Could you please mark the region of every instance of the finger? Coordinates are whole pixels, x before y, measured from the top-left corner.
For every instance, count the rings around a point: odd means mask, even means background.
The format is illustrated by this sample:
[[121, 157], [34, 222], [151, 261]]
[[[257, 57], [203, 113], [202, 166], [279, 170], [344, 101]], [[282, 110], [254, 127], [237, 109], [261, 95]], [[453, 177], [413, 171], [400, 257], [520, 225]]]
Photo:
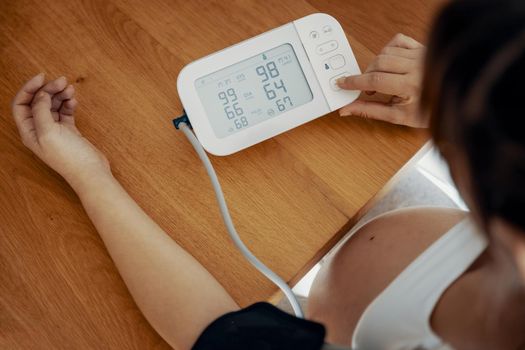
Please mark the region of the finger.
[[33, 99], [34, 95], [42, 86], [44, 82], [45, 77], [43, 73], [40, 73], [25, 83], [15, 96], [13, 100], [12, 106], [12, 110], [14, 118], [17, 123], [27, 118], [31, 117], [31, 111], [29, 105]]
[[384, 72], [389, 73], [404, 74], [410, 72], [414, 67], [414, 61], [403, 57], [395, 56], [380, 54], [374, 60], [367, 68], [366, 72]]
[[424, 47], [423, 45], [414, 39], [410, 37], [400, 33], [397, 33], [393, 38], [386, 46], [390, 46], [403, 48], [408, 49], [416, 49]]
[[34, 99], [33, 98], [32, 109], [33, 117], [37, 134], [41, 134], [46, 132], [53, 126], [55, 122], [51, 113], [51, 97], [46, 91], [40, 90], [36, 95]]
[[26, 82], [18, 92], [15, 96], [13, 100], [13, 107], [23, 105], [29, 105], [33, 98], [36, 91], [40, 89], [44, 83], [45, 76], [43, 72], [38, 74]]
[[52, 96], [57, 93], [60, 92], [66, 88], [67, 84], [67, 79], [63, 76], [60, 77], [45, 84], [42, 90], [46, 92]]
[[423, 48], [419, 49], [409, 49], [398, 47], [391, 46], [387, 46], [382, 49], [382, 50], [380, 54], [386, 55], [397, 56], [410, 59], [416, 59], [420, 57], [422, 52]]
[[80, 135], [80, 133], [76, 128], [75, 121], [74, 112], [78, 104], [78, 101], [73, 97], [72, 99], [64, 101], [59, 111], [60, 118], [60, 122], [65, 124], [70, 125], [75, 132]]
[[12, 113], [20, 135], [25, 144], [29, 146], [28, 140], [32, 140], [35, 138], [31, 136], [34, 132], [35, 127], [33, 122], [31, 109], [29, 105], [33, 99], [35, 92], [43, 86], [45, 77], [43, 72], [32, 78], [24, 84], [13, 99], [12, 108]]
[[75, 97], [71, 99], [65, 101], [62, 105], [59, 111], [59, 112], [61, 116], [61, 121], [63, 116], [73, 116], [75, 110], [78, 104], [78, 102]]
[[52, 99], [52, 105], [51, 110], [54, 111], [58, 111], [60, 108], [64, 100], [68, 100], [72, 98], [74, 96], [75, 90], [74, 86], [72, 85], [68, 85], [64, 90], [54, 95]]
[[390, 106], [390, 105], [377, 102], [372, 102], [366, 101], [358, 100], [354, 102], [342, 108], [341, 108], [339, 112], [341, 116], [346, 116], [353, 115], [361, 117], [366, 118], [385, 121], [392, 123], [399, 124], [403, 116], [402, 111], [395, 106]]
[[338, 79], [337, 83], [340, 88], [348, 90], [375, 91], [385, 94], [403, 96], [405, 95], [406, 77], [405, 75], [394, 74], [381, 72], [371, 72], [358, 75]]

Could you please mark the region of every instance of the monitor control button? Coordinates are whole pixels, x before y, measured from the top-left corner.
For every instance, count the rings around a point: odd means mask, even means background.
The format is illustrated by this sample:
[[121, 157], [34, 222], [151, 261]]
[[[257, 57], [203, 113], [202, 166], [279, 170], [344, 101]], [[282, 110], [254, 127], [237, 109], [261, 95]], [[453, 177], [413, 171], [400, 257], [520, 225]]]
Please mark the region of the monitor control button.
[[338, 54], [329, 58], [325, 61], [325, 64], [329, 64], [328, 65], [331, 69], [336, 70], [341, 68], [345, 66], [346, 62], [344, 56], [340, 54]]
[[319, 33], [316, 31], [311, 31], [310, 34], [310, 38], [315, 40], [319, 38]]
[[344, 72], [335, 76], [330, 79], [329, 84], [332, 90], [337, 91], [342, 89], [337, 85], [336, 81], [339, 79], [339, 78], [351, 75], [352, 74], [348, 72]]
[[332, 27], [329, 25], [324, 25], [322, 29], [324, 34], [331, 34], [332, 30]]
[[333, 51], [337, 49], [338, 48], [338, 44], [337, 41], [333, 40], [326, 42], [321, 44], [316, 47], [316, 53], [319, 55], [323, 55]]

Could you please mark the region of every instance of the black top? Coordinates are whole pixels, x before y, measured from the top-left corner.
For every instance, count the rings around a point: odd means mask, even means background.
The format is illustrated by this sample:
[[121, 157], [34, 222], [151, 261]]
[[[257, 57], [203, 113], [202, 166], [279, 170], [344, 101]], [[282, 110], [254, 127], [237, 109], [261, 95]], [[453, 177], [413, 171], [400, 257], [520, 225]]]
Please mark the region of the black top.
[[310, 350], [318, 350], [322, 348], [325, 335], [325, 327], [318, 323], [298, 318], [282, 311], [268, 303], [260, 302], [241, 310], [223, 315], [211, 323], [200, 336], [192, 349], [197, 350], [287, 350], [295, 349]]

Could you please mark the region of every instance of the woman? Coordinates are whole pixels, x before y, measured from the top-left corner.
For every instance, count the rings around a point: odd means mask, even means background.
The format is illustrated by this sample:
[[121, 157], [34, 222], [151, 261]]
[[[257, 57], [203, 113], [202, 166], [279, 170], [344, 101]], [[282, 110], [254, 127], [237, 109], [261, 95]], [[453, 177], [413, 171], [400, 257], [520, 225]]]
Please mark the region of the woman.
[[[434, 141], [448, 163], [457, 186], [471, 210], [471, 218], [464, 219], [462, 214], [420, 209], [393, 213], [374, 220], [343, 246], [319, 274], [310, 297], [310, 316], [326, 325], [329, 341], [348, 344], [353, 334], [354, 345], [380, 349], [431, 348], [447, 343], [458, 349], [520, 349], [525, 347], [525, 154], [524, 124], [519, 119], [524, 113], [521, 104], [525, 94], [518, 84], [525, 76], [525, 4], [521, 1], [465, 1], [452, 2], [439, 15], [434, 26], [427, 55], [421, 101], [418, 101], [419, 77], [416, 61], [423, 50], [419, 44], [408, 38], [397, 36], [362, 76], [348, 78], [341, 83], [342, 87], [370, 91], [378, 90], [395, 96], [390, 104], [359, 102], [343, 108], [340, 114], [353, 114], [421, 127], [429, 115]], [[444, 232], [448, 232], [429, 248], [425, 248]], [[374, 237], [374, 247], [366, 241]], [[420, 253], [405, 271], [399, 273]]]
[[394, 212], [378, 218], [361, 228], [334, 256], [320, 273], [313, 287], [308, 309], [310, 318], [322, 323], [296, 319], [265, 303], [259, 303], [242, 310], [208, 271], [178, 245], [138, 207], [112, 175], [108, 161], [76, 128], [73, 115], [76, 104], [73, 87], [62, 77], [45, 84], [44, 75], [37, 75], [24, 85], [13, 101], [13, 115], [25, 146], [66, 179], [79, 196], [138, 306], [152, 325], [167, 342], [178, 349], [303, 349], [332, 348], [323, 341], [362, 349], [517, 349], [525, 347], [525, 217], [525, 144], [522, 124], [519, 120], [524, 94], [517, 82], [525, 80], [525, 8], [521, 1], [485, 1], [463, 0], [450, 3], [438, 17], [430, 40], [423, 83], [421, 69], [425, 49], [413, 39], [400, 35], [395, 37], [362, 75], [346, 78], [339, 82], [341, 88], [393, 95], [388, 104], [359, 101], [341, 109], [341, 115], [355, 115], [423, 128], [429, 121], [435, 142], [449, 164], [456, 183], [472, 211], [469, 215], [455, 210], [417, 209]]

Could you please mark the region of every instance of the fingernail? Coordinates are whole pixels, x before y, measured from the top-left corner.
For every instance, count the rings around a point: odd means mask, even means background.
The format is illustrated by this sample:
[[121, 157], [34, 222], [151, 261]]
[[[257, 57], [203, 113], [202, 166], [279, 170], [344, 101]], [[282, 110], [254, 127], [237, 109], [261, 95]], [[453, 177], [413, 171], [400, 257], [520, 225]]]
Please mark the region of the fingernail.
[[340, 116], [350, 116], [351, 114], [351, 112], [347, 110], [340, 110], [339, 113]]
[[61, 76], [59, 77], [54, 79], [53, 82], [61, 84], [63, 81], [67, 82], [67, 80], [65, 76]]
[[336, 81], [337, 85], [341, 86], [342, 85], [345, 83], [346, 77], [340, 77], [342, 78], [338, 78]]
[[45, 75], [42, 71], [41, 73], [39, 73], [32, 78], [32, 79], [36, 79], [40, 80], [44, 79]]

